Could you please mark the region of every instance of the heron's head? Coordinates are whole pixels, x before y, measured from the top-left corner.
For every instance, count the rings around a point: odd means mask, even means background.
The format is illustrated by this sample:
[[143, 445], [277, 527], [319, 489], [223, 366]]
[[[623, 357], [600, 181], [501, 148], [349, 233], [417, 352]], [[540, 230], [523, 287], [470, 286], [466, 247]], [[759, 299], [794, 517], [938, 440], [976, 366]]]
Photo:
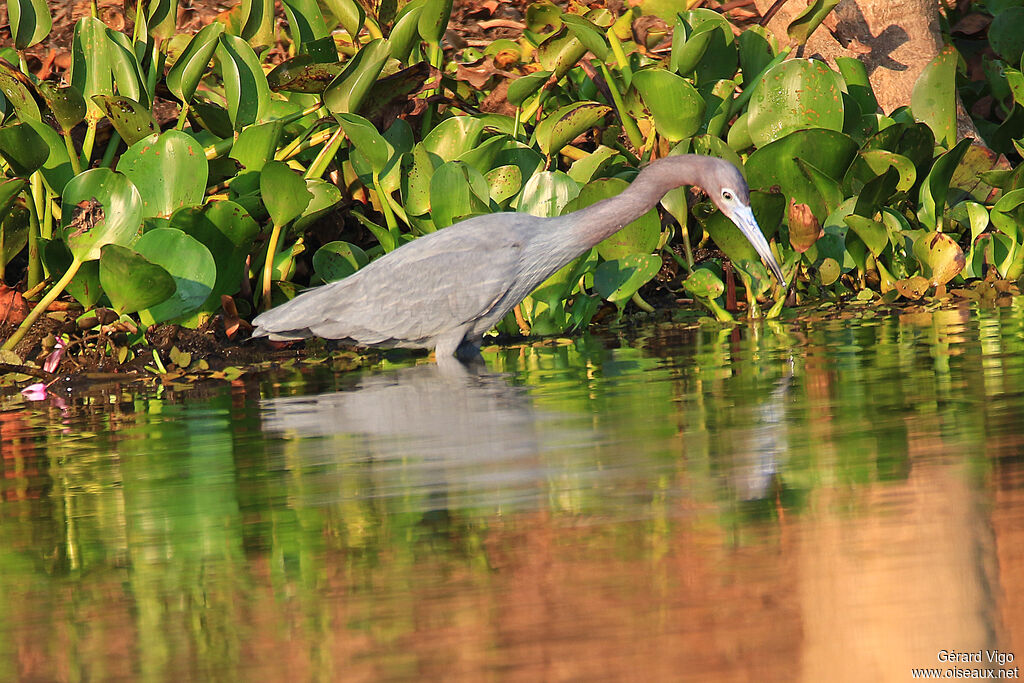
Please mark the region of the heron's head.
[[706, 157], [708, 160], [702, 174], [703, 188], [713, 202], [740, 230], [749, 241], [759, 255], [771, 269], [784, 288], [786, 283], [780, 267], [753, 215], [750, 204], [750, 192], [747, 184], [740, 172], [733, 164], [722, 160]]

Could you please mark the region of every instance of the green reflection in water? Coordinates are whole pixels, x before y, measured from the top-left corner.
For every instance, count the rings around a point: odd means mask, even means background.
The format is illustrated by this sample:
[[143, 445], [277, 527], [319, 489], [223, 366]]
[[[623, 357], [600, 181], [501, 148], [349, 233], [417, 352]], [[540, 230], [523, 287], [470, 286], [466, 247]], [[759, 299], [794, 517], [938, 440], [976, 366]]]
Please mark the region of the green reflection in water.
[[462, 648], [484, 663], [508, 646], [495, 624], [507, 618], [502, 576], [520, 558], [571, 545], [581, 567], [596, 564], [614, 578], [629, 561], [644, 570], [646, 589], [667, 602], [678, 580], [667, 565], [683, 537], [716, 547], [740, 548], [778, 542], [782, 518], [814, 515], [817, 492], [839, 491], [828, 503], [849, 519], [865, 513], [864, 489], [904, 483], [923, 459], [964, 465], [984, 498], [996, 463], [1010, 456], [1023, 422], [1024, 315], [1019, 304], [1007, 309], [945, 311], [704, 331], [655, 326], [614, 350], [591, 337], [560, 345], [486, 350], [489, 373], [447, 378], [432, 365], [390, 367], [359, 375], [334, 373], [329, 364], [269, 371], [257, 380], [156, 397], [108, 389], [76, 398], [64, 413], [55, 407], [11, 400], [2, 414], [3, 479], [0, 524], [0, 679], [231, 679], [252, 668], [267, 676], [333, 680], [348, 675], [414, 679], [451, 665], [461, 648], [429, 648], [417, 635], [466, 630], [480, 639]]

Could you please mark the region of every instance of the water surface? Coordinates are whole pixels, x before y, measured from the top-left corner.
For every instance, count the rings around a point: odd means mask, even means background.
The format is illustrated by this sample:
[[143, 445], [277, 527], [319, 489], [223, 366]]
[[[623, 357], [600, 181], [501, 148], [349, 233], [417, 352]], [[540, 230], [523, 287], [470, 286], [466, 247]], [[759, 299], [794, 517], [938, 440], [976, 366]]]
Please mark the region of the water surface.
[[[943, 310], [715, 329], [653, 325], [627, 338], [593, 338], [485, 350], [486, 367], [453, 374], [411, 357], [355, 373], [336, 369], [330, 358], [188, 389], [108, 385], [73, 394], [64, 406], [6, 398], [0, 414], [0, 680], [522, 680], [909, 680], [917, 668], [1013, 670], [1024, 644], [1024, 304], [1007, 308]], [[981, 651], [982, 663], [939, 660]]]

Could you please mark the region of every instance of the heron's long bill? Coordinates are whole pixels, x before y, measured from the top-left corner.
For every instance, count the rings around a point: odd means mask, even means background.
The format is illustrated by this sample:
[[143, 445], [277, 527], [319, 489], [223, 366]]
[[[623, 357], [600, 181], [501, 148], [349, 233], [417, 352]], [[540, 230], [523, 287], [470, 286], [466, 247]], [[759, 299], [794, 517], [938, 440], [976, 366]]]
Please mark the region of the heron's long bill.
[[756, 251], [774, 273], [782, 287], [786, 288], [786, 282], [780, 267], [773, 254], [768, 243], [756, 221], [750, 207], [742, 206], [735, 209], [730, 218], [737, 226], [752, 245]]

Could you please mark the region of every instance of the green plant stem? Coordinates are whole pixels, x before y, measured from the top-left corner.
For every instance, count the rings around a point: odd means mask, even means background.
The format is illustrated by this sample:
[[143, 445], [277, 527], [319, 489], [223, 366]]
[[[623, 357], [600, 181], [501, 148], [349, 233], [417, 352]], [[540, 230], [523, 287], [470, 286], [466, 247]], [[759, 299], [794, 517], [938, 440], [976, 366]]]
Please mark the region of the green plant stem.
[[43, 280], [43, 273], [41, 257], [39, 249], [40, 225], [39, 217], [41, 208], [45, 209], [46, 191], [43, 185], [41, 176], [38, 171], [32, 174], [31, 183], [32, 201], [28, 202], [29, 216], [28, 245], [28, 268], [26, 286], [30, 289]]
[[53, 219], [54, 195], [47, 191], [42, 223], [40, 226], [40, 236], [44, 239], [48, 240], [52, 239], [53, 233]]
[[72, 280], [83, 263], [78, 257], [74, 257], [69, 267], [62, 277], [55, 283], [47, 293], [36, 305], [13, 334], [0, 346], [0, 350], [12, 350], [24, 337], [34, 323], [48, 308], [53, 302], [64, 290]]
[[623, 75], [627, 88], [631, 82], [632, 73], [627, 56], [626, 56], [620, 41], [611, 27], [606, 33], [610, 46], [611, 50], [616, 59], [619, 68]]
[[632, 302], [647, 313], [654, 313], [655, 309], [640, 296], [639, 292], [635, 292], [631, 298]]
[[175, 129], [180, 131], [183, 130], [184, 126], [186, 122], [189, 111], [189, 106], [187, 103], [183, 103], [181, 107], [178, 119], [176, 123]]
[[375, 170], [372, 175], [372, 181], [380, 203], [382, 212], [383, 212], [388, 230], [397, 241], [399, 233], [398, 226], [387, 195], [380, 183], [379, 175]]
[[80, 162], [80, 168], [89, 168], [97, 130], [98, 120], [91, 117], [87, 119], [87, 129], [83, 141]]
[[[318, 119], [311, 124], [299, 135], [287, 145], [275, 154], [275, 160], [284, 161], [295, 156], [300, 152], [315, 145], [312, 144], [306, 144], [311, 138], [316, 128], [321, 125], [330, 121], [327, 119]], [[328, 139], [335, 132], [332, 130], [322, 134], [322, 137], [317, 144], [321, 144]]]
[[635, 121], [629, 116], [622, 98], [607, 66], [602, 62], [600, 62], [601, 69], [613, 99], [614, 104], [620, 120], [630, 142], [635, 149], [640, 150], [643, 145], [643, 137]]
[[262, 286], [262, 298], [265, 310], [271, 309], [271, 281], [273, 273], [273, 266], [281, 231], [281, 225], [274, 224], [267, 247], [267, 252], [264, 267]]
[[327, 167], [336, 154], [345, 138], [343, 129], [338, 127], [332, 134], [327, 144], [323, 147], [309, 167], [304, 175], [306, 179], [322, 177]]
[[121, 141], [121, 136], [117, 131], [113, 131], [105, 149], [100, 163], [100, 167], [107, 168], [111, 166], [118, 147]]
[[78, 154], [75, 150], [73, 141], [69, 132], [63, 132], [62, 136], [65, 142], [73, 172], [76, 176], [82, 173], [82, 169], [81, 161]]

